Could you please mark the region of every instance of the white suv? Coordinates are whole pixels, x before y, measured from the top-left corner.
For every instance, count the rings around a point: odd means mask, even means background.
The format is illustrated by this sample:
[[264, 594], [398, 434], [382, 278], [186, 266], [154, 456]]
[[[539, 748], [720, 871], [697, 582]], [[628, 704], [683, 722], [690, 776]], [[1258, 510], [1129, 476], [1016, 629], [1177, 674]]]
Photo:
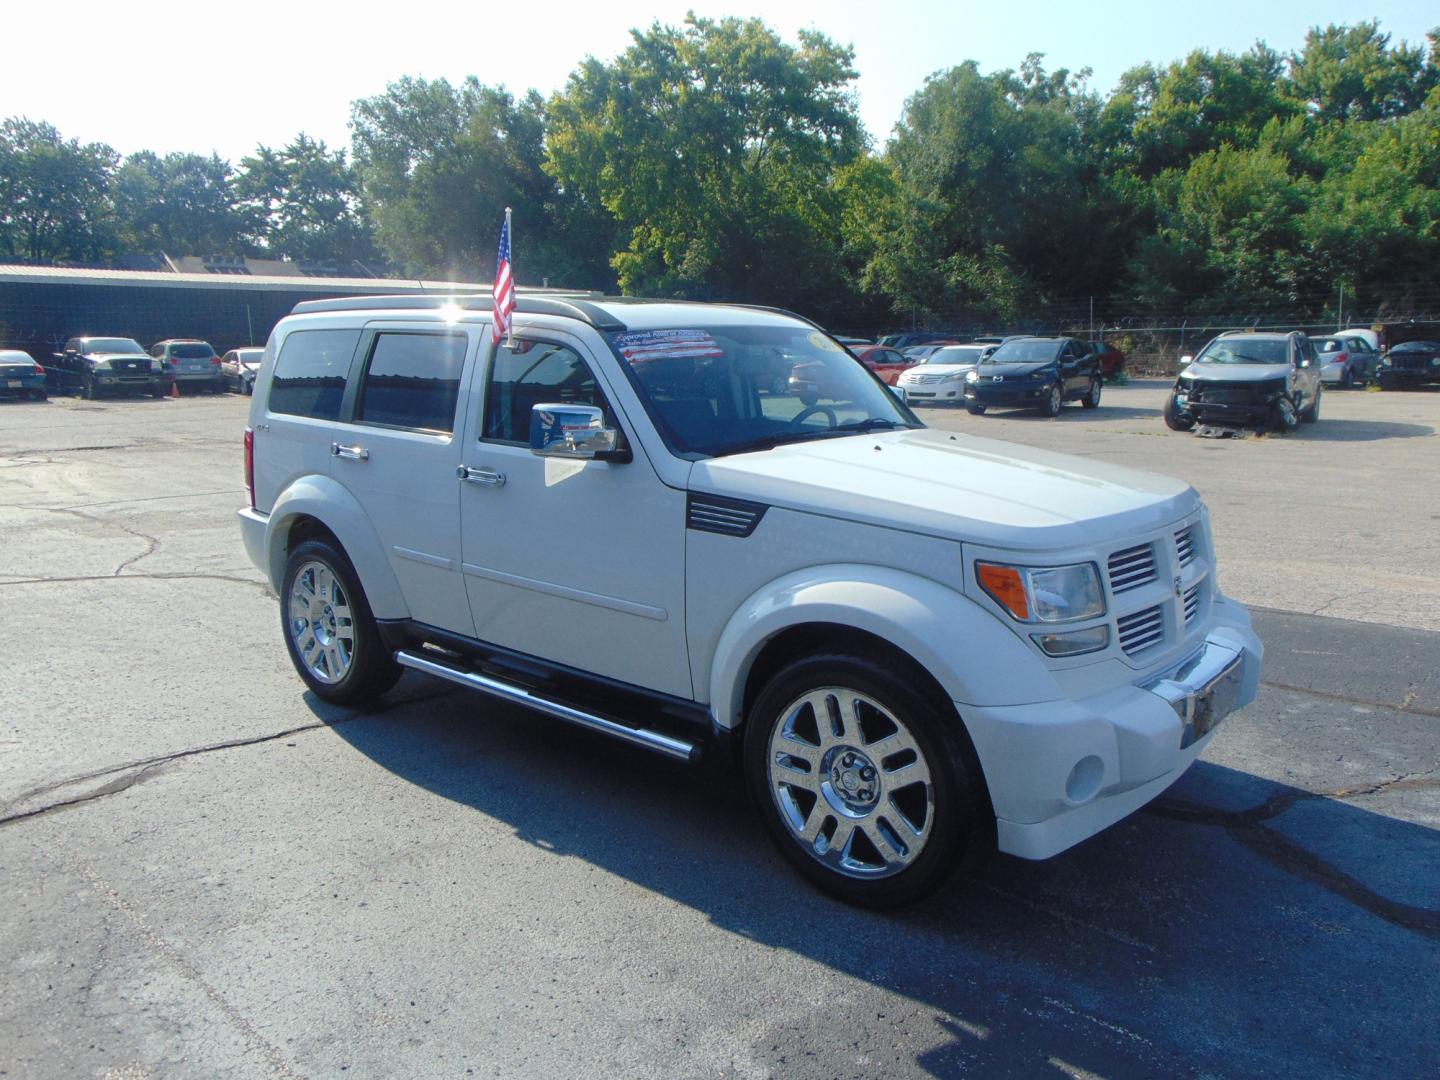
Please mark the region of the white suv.
[[[1246, 611], [1217, 590], [1207, 513], [1194, 489], [1173, 480], [977, 437], [927, 429], [883, 383], [819, 328], [789, 313], [741, 306], [522, 298], [511, 338], [494, 341], [487, 298], [373, 297], [301, 303], [271, 334], [255, 388], [246, 440], [251, 506], [239, 512], [247, 550], [278, 591], [285, 642], [304, 683], [325, 700], [356, 703], [383, 693], [410, 667], [682, 760], [732, 749], [770, 832], [788, 859], [820, 887], [861, 905], [899, 904], [935, 887], [966, 858], [994, 848], [1036, 860], [1062, 851], [1131, 813], [1172, 784], [1200, 753], [1218, 720], [1255, 697], [1262, 653]], [[785, 374], [802, 363], [821, 395], [807, 406]]]

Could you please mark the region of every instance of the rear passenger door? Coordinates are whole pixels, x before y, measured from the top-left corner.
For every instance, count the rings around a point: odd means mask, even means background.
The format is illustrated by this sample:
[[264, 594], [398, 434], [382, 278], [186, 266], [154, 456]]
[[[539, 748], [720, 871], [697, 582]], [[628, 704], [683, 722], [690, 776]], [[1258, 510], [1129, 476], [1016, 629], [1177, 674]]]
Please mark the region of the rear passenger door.
[[413, 620], [472, 637], [474, 626], [462, 576], [457, 468], [460, 458], [457, 412], [459, 393], [482, 331], [477, 327], [389, 324], [372, 325], [361, 333], [339, 423], [333, 426], [330, 475], [356, 498], [377, 535], [403, 593]]

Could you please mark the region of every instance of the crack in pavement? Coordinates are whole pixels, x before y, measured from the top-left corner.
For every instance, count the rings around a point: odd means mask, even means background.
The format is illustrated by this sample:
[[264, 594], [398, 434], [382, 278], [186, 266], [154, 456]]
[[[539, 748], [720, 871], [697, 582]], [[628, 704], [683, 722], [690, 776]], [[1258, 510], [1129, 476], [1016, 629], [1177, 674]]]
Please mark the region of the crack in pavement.
[[1269, 680], [1262, 680], [1260, 685], [1267, 688], [1302, 694], [1333, 701], [1407, 713], [1413, 715], [1440, 718], [1440, 709], [1413, 705], [1416, 692], [1412, 689], [1400, 703], [1384, 702]]
[[146, 550], [121, 562], [111, 575], [119, 577], [126, 568], [156, 552], [162, 543], [159, 537], [139, 530], [114, 520], [98, 517], [73, 508], [49, 508], [47, 512], [70, 515], [106, 527], [114, 528], [138, 539], [144, 540], [147, 545]]
[[125, 791], [153, 775], [159, 775], [163, 766], [194, 756], [262, 744], [356, 720], [380, 716], [409, 705], [423, 704], [460, 693], [460, 687], [451, 687], [434, 693], [401, 699], [379, 707], [294, 727], [274, 733], [204, 745], [112, 766], [46, 784], [27, 790], [8, 802], [7, 807], [17, 806], [68, 787], [117, 774], [124, 774], [90, 792], [30, 809], [0, 816], [0, 828], [87, 803]]
[[1440, 787], [1440, 766], [1371, 784], [1341, 788], [1326, 793], [1289, 789], [1277, 792], [1260, 805], [1245, 810], [1231, 811], [1164, 796], [1141, 809], [1142, 813], [1190, 824], [1223, 827], [1233, 840], [1276, 868], [1323, 888], [1388, 923], [1440, 942], [1440, 910], [1402, 903], [1383, 896], [1313, 852], [1265, 824], [1302, 801], [1317, 799], [1342, 800], [1399, 789], [1406, 790]]

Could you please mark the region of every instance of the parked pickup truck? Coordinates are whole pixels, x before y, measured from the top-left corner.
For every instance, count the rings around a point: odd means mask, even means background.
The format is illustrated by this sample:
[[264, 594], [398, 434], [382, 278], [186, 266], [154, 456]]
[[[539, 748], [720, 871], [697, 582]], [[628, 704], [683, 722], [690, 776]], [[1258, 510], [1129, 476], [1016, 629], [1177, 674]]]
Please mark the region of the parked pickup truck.
[[78, 394], [88, 398], [128, 392], [147, 393], [154, 397], [161, 397], [168, 392], [171, 380], [168, 372], [132, 338], [79, 336], [68, 339], [63, 352], [55, 353], [52, 362], [46, 366], [47, 379], [53, 392], [60, 394]]
[[[788, 313], [739, 306], [521, 298], [512, 333], [496, 341], [487, 298], [409, 296], [303, 302], [273, 330], [256, 381], [245, 439], [249, 504], [238, 513], [246, 549], [278, 593], [284, 643], [302, 681], [320, 699], [355, 704], [383, 694], [407, 670], [449, 681], [683, 762], [716, 753], [739, 769], [778, 850], [812, 882], [849, 902], [877, 906], [903, 903], [934, 889], [958, 867], [992, 849], [1043, 860], [1126, 817], [1170, 786], [1202, 752], [1219, 722], [1256, 696], [1262, 652], [1246, 611], [1217, 588], [1208, 511], [1187, 483], [1087, 460], [926, 427], [875, 374], [815, 325]], [[811, 366], [828, 395], [814, 404], [775, 381], [775, 354]]]

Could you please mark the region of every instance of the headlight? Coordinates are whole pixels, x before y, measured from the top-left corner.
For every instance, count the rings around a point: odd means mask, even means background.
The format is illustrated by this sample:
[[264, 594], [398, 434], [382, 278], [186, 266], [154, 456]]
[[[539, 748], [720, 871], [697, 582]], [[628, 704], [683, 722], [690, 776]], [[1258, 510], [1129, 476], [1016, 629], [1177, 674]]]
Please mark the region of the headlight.
[[965, 381], [971, 383], [978, 382], [979, 378], [978, 371], [973, 369], [965, 374]]
[[1440, 367], [1440, 356], [1435, 356], [1437, 357], [1432, 357], [1429, 361], [1429, 365], [1432, 367]]
[[97, 360], [92, 362], [91, 369], [93, 371], [111, 371], [111, 366], [109, 360]]
[[1072, 621], [1104, 615], [1106, 608], [1098, 570], [1093, 562], [1054, 567], [1026, 567], [984, 562], [978, 562], [975, 567], [980, 586], [1016, 619], [1023, 622], [1055, 623]]

